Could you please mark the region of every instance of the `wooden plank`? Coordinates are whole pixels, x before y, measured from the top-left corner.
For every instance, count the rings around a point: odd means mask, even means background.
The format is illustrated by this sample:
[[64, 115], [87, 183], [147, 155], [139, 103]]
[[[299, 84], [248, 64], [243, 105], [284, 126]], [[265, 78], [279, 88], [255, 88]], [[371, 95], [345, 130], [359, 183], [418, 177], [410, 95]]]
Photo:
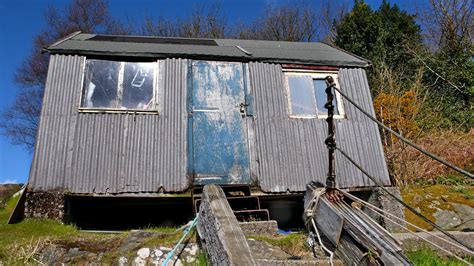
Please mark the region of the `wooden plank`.
[[215, 185], [206, 185], [203, 190], [202, 201], [199, 212], [198, 232], [209, 259], [212, 265], [256, 265], [256, 263], [244, 234], [228, 202], [224, 193], [221, 188]]
[[325, 198], [321, 198], [318, 204], [314, 213], [316, 224], [319, 230], [321, 230], [324, 235], [331, 241], [333, 245], [337, 246], [339, 244], [339, 240], [342, 232], [344, 220], [342, 216], [334, 209], [330, 207], [329, 201]]
[[335, 247], [335, 254], [348, 265], [366, 263], [377, 265], [410, 265], [411, 263], [403, 254], [399, 243], [383, 228], [360, 210], [352, 207], [344, 201], [332, 202], [327, 199], [324, 194], [315, 205], [310, 202], [320, 189], [310, 185], [305, 196], [305, 208], [312, 208], [314, 219], [320, 233], [326, 237]]

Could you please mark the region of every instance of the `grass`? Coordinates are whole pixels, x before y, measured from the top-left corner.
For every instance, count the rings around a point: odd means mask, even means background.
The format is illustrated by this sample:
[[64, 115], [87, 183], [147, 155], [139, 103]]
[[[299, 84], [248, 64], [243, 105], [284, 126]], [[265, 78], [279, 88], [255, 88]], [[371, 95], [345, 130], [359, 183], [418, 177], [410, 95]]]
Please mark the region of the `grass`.
[[300, 257], [311, 256], [310, 250], [306, 243], [306, 237], [307, 237], [305, 233], [294, 233], [279, 237], [255, 236], [249, 237], [259, 241], [264, 241], [272, 245], [280, 247], [284, 251], [289, 254], [293, 256]]
[[189, 264], [192, 265], [201, 266], [205, 266], [209, 265], [209, 263], [207, 259], [206, 254], [203, 252], [199, 252], [197, 258], [196, 262], [193, 264]]
[[[5, 206], [0, 206], [0, 261], [9, 265], [38, 264], [34, 255], [43, 248], [49, 245], [57, 245], [67, 249], [74, 248], [85, 251], [104, 254], [102, 262], [112, 264], [116, 263], [119, 257], [125, 255], [136, 256], [136, 250], [130, 250], [128, 254], [122, 254], [119, 249], [124, 239], [128, 236], [128, 232], [112, 235], [82, 232], [72, 225], [65, 225], [53, 220], [47, 219], [26, 219], [19, 223], [15, 224], [7, 224], [10, 214], [18, 201], [20, 197], [16, 197], [9, 200]], [[171, 247], [175, 245], [182, 235], [183, 232], [175, 227], [146, 227], [141, 230], [162, 233], [154, 236], [149, 237], [144, 241], [143, 246], [151, 247], [164, 246]], [[191, 265], [207, 265], [207, 261], [205, 255], [200, 255], [197, 261]], [[196, 242], [196, 232], [192, 231], [187, 241]]]
[[9, 216], [20, 197], [16, 197], [9, 200], [4, 208], [0, 208], [0, 260], [4, 260], [13, 256], [11, 255], [21, 255], [14, 253], [20, 251], [17, 247], [24, 246], [30, 246], [34, 243], [38, 243], [41, 242], [40, 238], [47, 239], [53, 239], [58, 237], [63, 238], [77, 235], [77, 229], [73, 226], [63, 225], [55, 221], [44, 219], [26, 219], [20, 223], [11, 225], [7, 224]]
[[[416, 251], [409, 251], [405, 253], [411, 261], [412, 261], [414, 265], [425, 266], [437, 266], [446, 265], [450, 266], [465, 265], [465, 263], [456, 259], [452, 257], [442, 257], [435, 253], [437, 252], [427, 248], [423, 248]], [[474, 263], [474, 259], [472, 257], [467, 259], [469, 262]]]

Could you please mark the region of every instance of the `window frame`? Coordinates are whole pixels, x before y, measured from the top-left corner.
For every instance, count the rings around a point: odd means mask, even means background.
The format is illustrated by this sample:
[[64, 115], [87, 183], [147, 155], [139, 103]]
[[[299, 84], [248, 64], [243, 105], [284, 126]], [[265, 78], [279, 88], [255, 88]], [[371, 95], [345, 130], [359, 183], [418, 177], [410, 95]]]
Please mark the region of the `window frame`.
[[[338, 71], [329, 71], [298, 69], [283, 69], [285, 85], [285, 90], [287, 94], [288, 104], [288, 113], [290, 118], [314, 119], [315, 118], [320, 119], [324, 119], [329, 116], [326, 114], [319, 114], [318, 110], [316, 110], [316, 115], [300, 115], [292, 113], [292, 105], [291, 90], [289, 84], [288, 77], [295, 76], [310, 76], [313, 80], [318, 79], [324, 79], [328, 76], [333, 77], [337, 88], [341, 89], [338, 79]], [[335, 96], [337, 104], [337, 108], [338, 114], [334, 114], [334, 119], [342, 119], [346, 118], [346, 115], [344, 109], [343, 99], [339, 92], [335, 90]], [[315, 108], [318, 108], [317, 104], [316, 93], [314, 86], [312, 90], [312, 94]]]
[[[90, 58], [84, 57], [81, 73], [81, 84], [78, 107], [77, 110], [81, 113], [119, 113], [126, 114], [130, 113], [134, 114], [138, 113], [143, 114], [159, 114], [159, 105], [158, 100], [159, 78], [160, 66], [159, 61], [133, 61], [113, 60], [97, 58]], [[122, 101], [124, 85], [123, 85], [125, 66], [126, 63], [154, 63], [153, 74], [153, 94], [152, 98], [154, 103], [153, 108], [148, 110], [140, 109], [132, 109], [128, 108], [126, 109], [118, 108], [88, 107], [82, 107], [85, 90], [85, 83], [87, 67], [87, 62], [90, 60], [100, 60], [105, 61], [116, 62], [120, 63], [120, 64], [117, 82], [117, 98], [120, 98]]]

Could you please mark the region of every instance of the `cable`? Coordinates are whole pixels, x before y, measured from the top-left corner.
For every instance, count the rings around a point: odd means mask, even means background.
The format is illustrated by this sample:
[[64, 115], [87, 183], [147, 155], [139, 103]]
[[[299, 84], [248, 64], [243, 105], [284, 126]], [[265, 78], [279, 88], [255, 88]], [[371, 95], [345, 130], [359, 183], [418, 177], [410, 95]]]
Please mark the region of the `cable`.
[[[354, 196], [347, 192], [340, 189], [338, 189], [339, 191], [349, 198], [360, 203], [365, 205], [371, 209], [380, 216], [384, 217], [385, 218], [389, 218], [385, 215], [387, 215], [397, 220], [413, 227], [431, 236], [440, 240], [444, 241], [444, 242], [457, 247], [474, 255], [474, 252], [457, 243], [458, 242], [452, 242], [435, 234], [403, 219], [396, 216], [389, 212], [379, 208], [361, 199]], [[363, 214], [367, 216], [368, 217], [364, 212], [360, 212]], [[392, 221], [394, 224], [398, 225], [397, 223]]]
[[[468, 265], [473, 265], [454, 253], [446, 249], [432, 241], [420, 235], [418, 235], [407, 228], [407, 227], [397, 223], [395, 220], [388, 217], [382, 214], [378, 213], [381, 216], [385, 218], [395, 224], [409, 233], [419, 238], [441, 250], [463, 262], [467, 264]], [[370, 207], [370, 206], [374, 207], [376, 207], [362, 200], [358, 199], [358, 201]], [[402, 220], [395, 216], [393, 214], [394, 218], [397, 218], [397, 220]], [[339, 190], [345, 194], [349, 194], [350, 193], [344, 192]], [[413, 225], [412, 224], [405, 221], [404, 222], [411, 225]], [[364, 215], [367, 215], [363, 211]], [[441, 238], [441, 239], [446, 241], [445, 239]], [[453, 243], [449, 242], [447, 242], [451, 244]]]
[[317, 206], [320, 197], [326, 192], [326, 188], [322, 188], [318, 191], [317, 191], [308, 204], [304, 211], [304, 212], [309, 219], [306, 220], [305, 223], [306, 225], [310, 219], [317, 236], [318, 240], [318, 241], [322, 249], [327, 252], [330, 256], [330, 265], [333, 266], [333, 261], [334, 253], [326, 247], [323, 243], [316, 225], [313, 218], [313, 210], [314, 206]]
[[327, 248], [326, 248], [322, 242], [321, 238], [316, 225], [314, 221], [315, 220], [311, 218], [311, 221], [314, 228], [317, 236], [318, 238], [319, 243], [324, 250], [329, 253], [330, 257], [330, 265], [333, 266], [333, 259], [334, 253]]
[[357, 104], [340, 90], [336, 87], [332, 87], [337, 91], [347, 100], [355, 107], [370, 119], [391, 133], [396, 136], [404, 142], [432, 159], [437, 161], [462, 174], [463, 174], [472, 179], [474, 179], [474, 175], [471, 173], [456, 166], [445, 160], [444, 160], [437, 156], [423, 149], [404, 137], [389, 127], [385, 125], [374, 117], [364, 110]]
[[456, 242], [472, 251], [473, 251], [473, 249], [457, 239], [451, 234], [447, 232], [417, 211], [412, 207], [409, 205], [405, 203], [397, 197], [388, 191], [376, 178], [372, 176], [353, 160], [349, 157], [350, 156], [338, 147], [336, 147], [336, 151], [337, 150], [346, 158], [357, 168], [365, 175], [371, 180], [386, 193], [390, 196], [424, 221], [426, 222]]
[[199, 213], [197, 213], [195, 218], [186, 230], [185, 230], [183, 235], [179, 240], [174, 247], [168, 254], [166, 258], [161, 265], [164, 266], [166, 266], [170, 260], [171, 260], [174, 255], [174, 254], [179, 247], [180, 244], [184, 241], [187, 236], [196, 225], [197, 225], [198, 221]]

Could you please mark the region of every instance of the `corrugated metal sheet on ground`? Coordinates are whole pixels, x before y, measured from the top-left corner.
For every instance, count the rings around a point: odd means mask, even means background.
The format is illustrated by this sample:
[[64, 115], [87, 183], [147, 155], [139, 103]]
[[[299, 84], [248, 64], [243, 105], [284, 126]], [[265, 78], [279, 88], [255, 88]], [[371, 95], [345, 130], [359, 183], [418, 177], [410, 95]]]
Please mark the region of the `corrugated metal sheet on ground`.
[[137, 192], [157, 192], [162, 186], [165, 191], [176, 192], [185, 190], [188, 186], [186, 153], [187, 138], [186, 89], [187, 61], [180, 59], [167, 59], [160, 62], [161, 79], [159, 97], [160, 115], [78, 113], [78, 108], [82, 84], [82, 73], [84, 57], [74, 56], [53, 55], [51, 58], [43, 105], [40, 127], [28, 185], [34, 190], [60, 189], [64, 188], [73, 193], [114, 193]]
[[[288, 111], [288, 100], [284, 84], [284, 76], [280, 64], [250, 63], [250, 81], [254, 97], [256, 148], [256, 161], [251, 163], [258, 164], [259, 183], [262, 190], [269, 192], [304, 191], [307, 183], [313, 180], [325, 182], [327, 171], [327, 149], [323, 142], [327, 136], [327, 127], [325, 119], [301, 119], [289, 118]], [[377, 126], [344, 100], [344, 106], [347, 118], [336, 121], [337, 133], [336, 137], [337, 145], [363, 166], [369, 173], [380, 178], [383, 184], [390, 185], [390, 181]], [[367, 110], [374, 113], [369, 89], [364, 69], [339, 69], [339, 80], [341, 88], [358, 103]], [[341, 188], [352, 187], [373, 186], [372, 182], [367, 178], [347, 160], [337, 153], [336, 158], [336, 168], [337, 182]]]

